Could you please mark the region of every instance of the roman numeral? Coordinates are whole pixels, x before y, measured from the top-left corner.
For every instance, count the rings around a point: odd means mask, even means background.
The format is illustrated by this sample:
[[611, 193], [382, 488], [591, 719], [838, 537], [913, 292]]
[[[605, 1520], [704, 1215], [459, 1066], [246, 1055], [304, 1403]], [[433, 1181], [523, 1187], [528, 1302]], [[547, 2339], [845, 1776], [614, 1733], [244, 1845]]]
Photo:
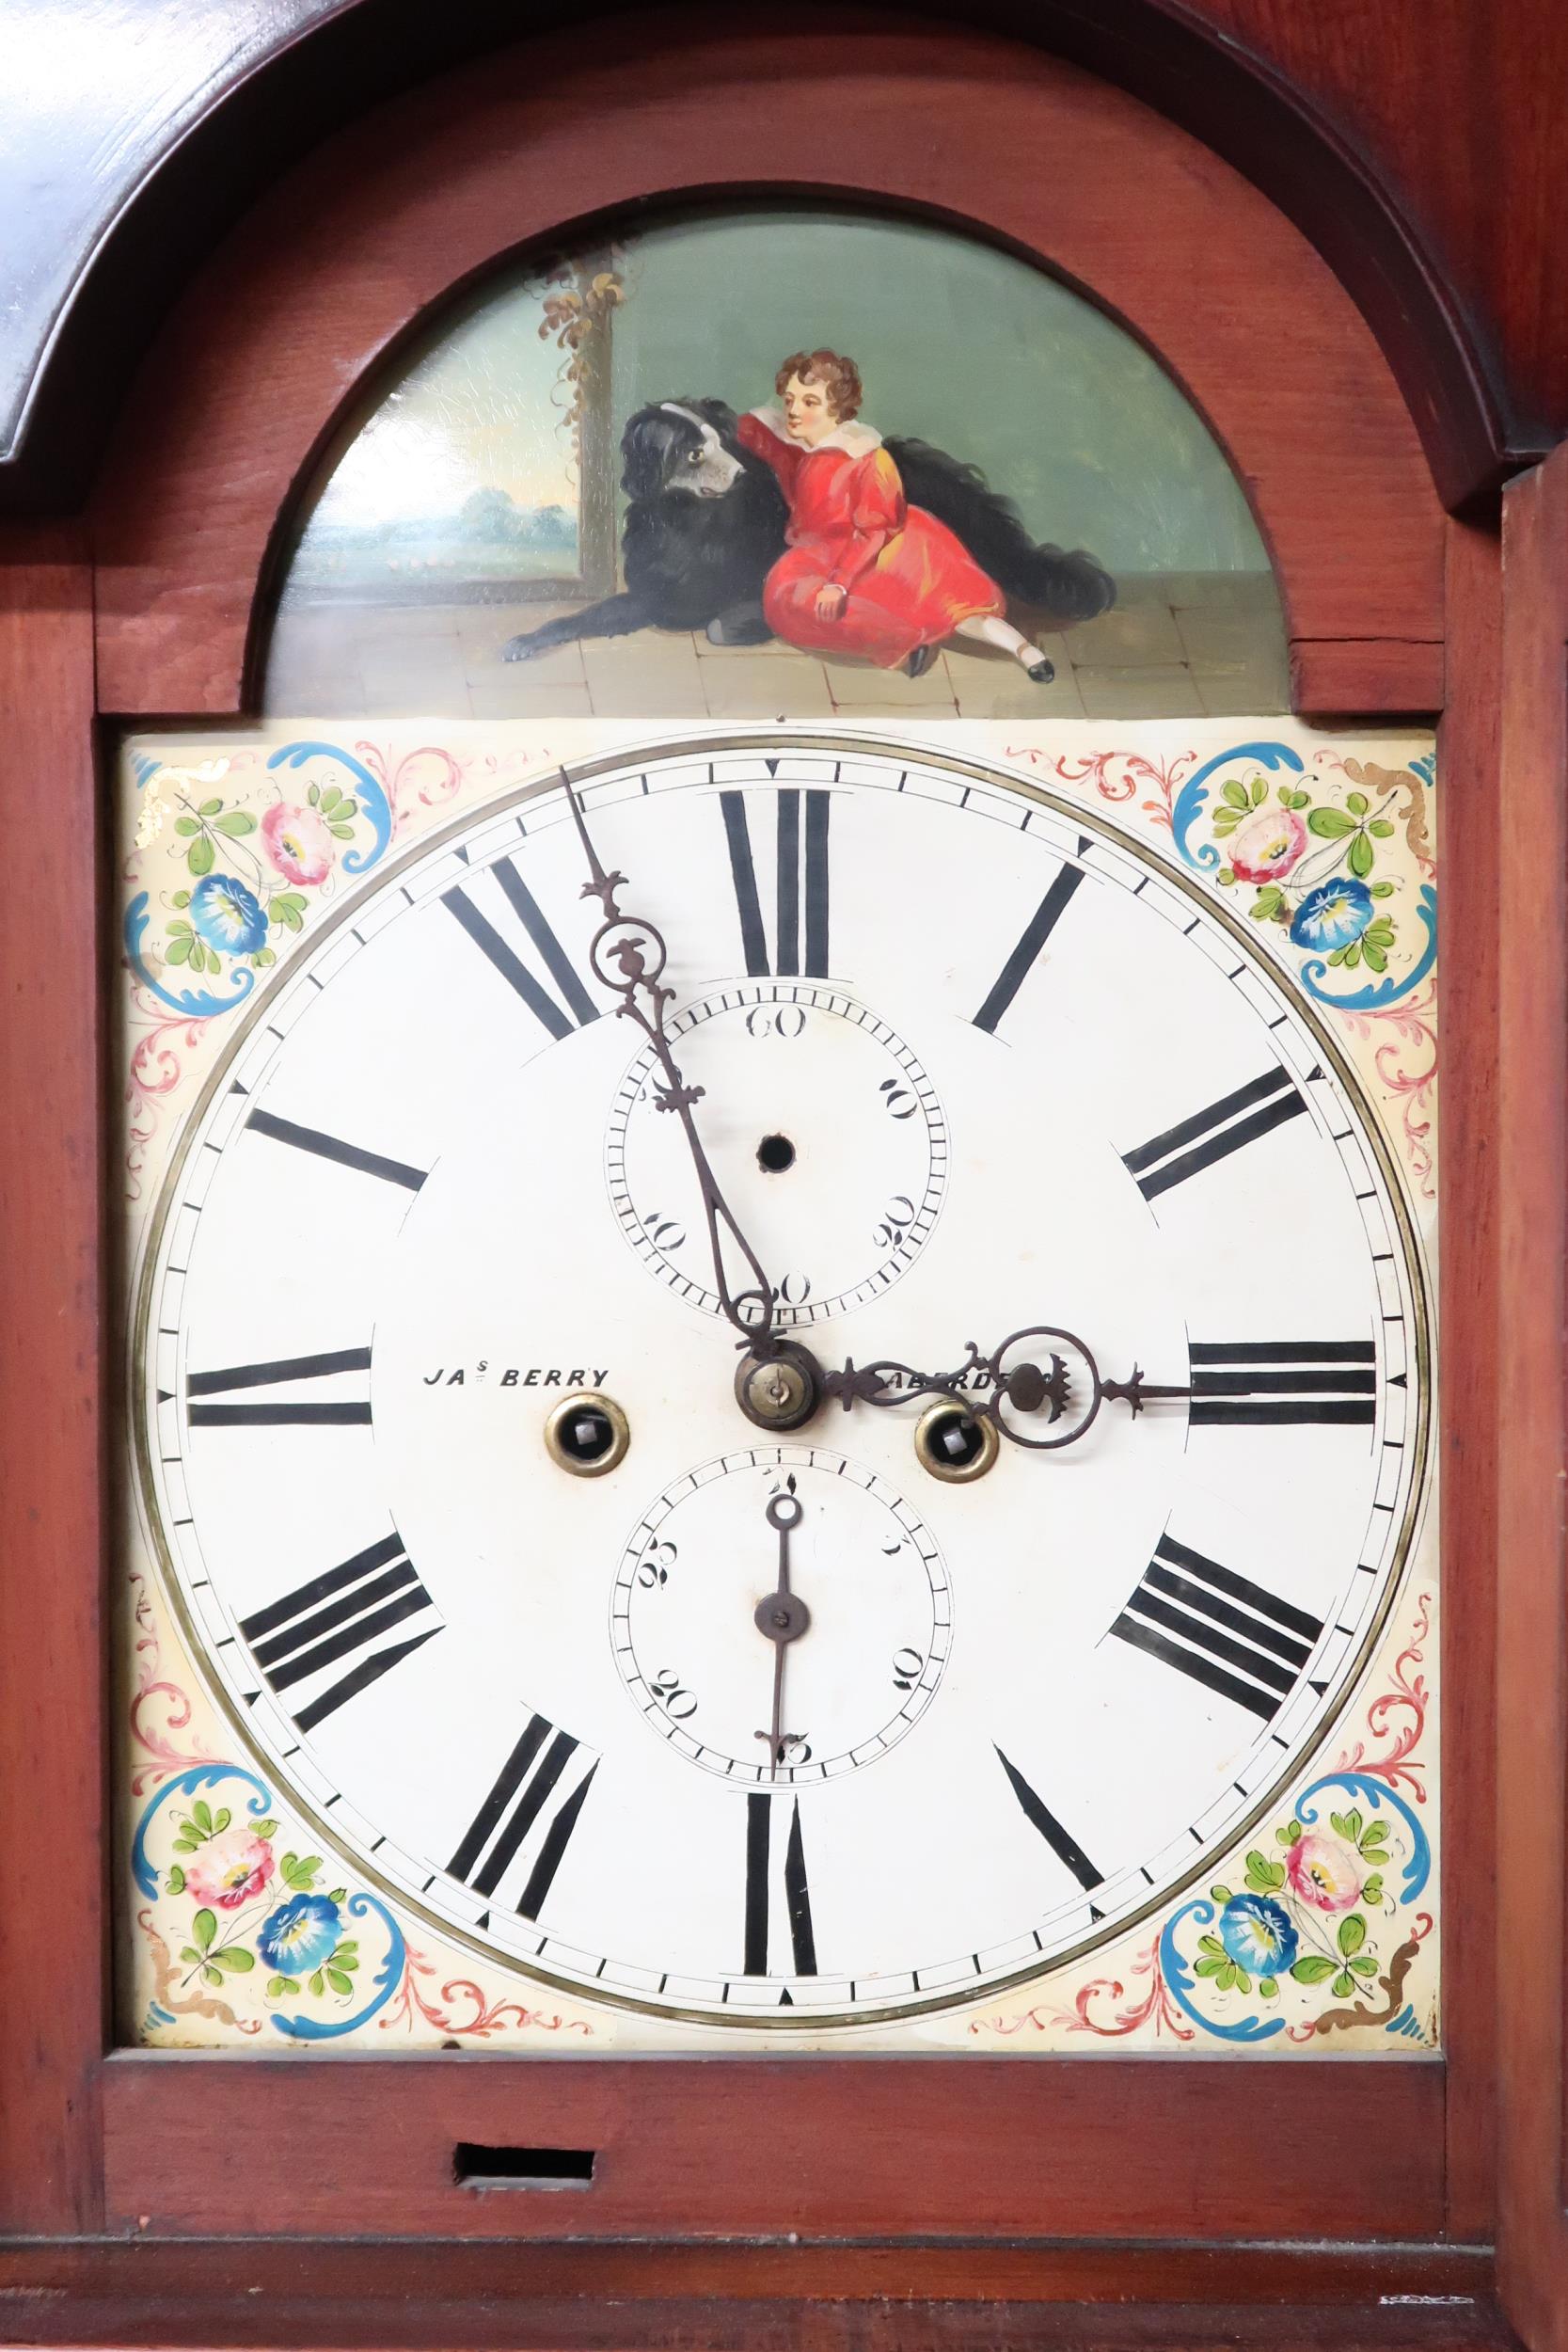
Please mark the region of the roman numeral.
[[485, 1899], [493, 1896], [535, 1828], [543, 1822], [543, 1835], [531, 1852], [527, 1878], [515, 1906], [518, 1915], [533, 1921], [544, 1904], [579, 1818], [598, 1767], [596, 1756], [580, 1777], [576, 1776], [588, 1753], [574, 1737], [537, 1714], [531, 1716], [447, 1867], [451, 1874]]
[[1278, 1066], [1122, 1156], [1148, 1201], [1305, 1111], [1306, 1104], [1289, 1072]]
[[1004, 1752], [997, 1746], [995, 1751], [1024, 1817], [1086, 1892], [1091, 1892], [1102, 1883], [1103, 1875], [1090, 1861], [1077, 1842], [1053, 1814]]
[[367, 1151], [321, 1131], [294, 1123], [260, 1108], [252, 1111], [245, 1124], [261, 1136], [413, 1191], [419, 1191], [429, 1172]]
[[1193, 1425], [1371, 1424], [1375, 1419], [1375, 1348], [1370, 1341], [1333, 1343], [1190, 1343]]
[[[204, 1398], [228, 1391], [349, 1375], [369, 1371], [372, 1354], [368, 1345], [298, 1358], [233, 1367], [188, 1375], [186, 1384], [187, 1400]], [[370, 1400], [334, 1399], [277, 1400], [241, 1404], [187, 1403], [187, 1421], [192, 1427], [351, 1425], [371, 1423]]]
[[1084, 878], [1081, 868], [1065, 864], [1050, 885], [974, 1020], [974, 1025], [993, 1034]]
[[[318, 1677], [350, 1658], [358, 1661], [346, 1675], [319, 1687], [304, 1706], [291, 1710], [299, 1729], [309, 1731], [444, 1629], [398, 1536], [395, 1533], [344, 1563], [321, 1574], [241, 1621], [240, 1629], [270, 1687], [277, 1692]], [[427, 1613], [436, 1619], [401, 1641], [373, 1647], [391, 1629]]]
[[777, 793], [776, 918], [776, 962], [770, 965], [750, 834], [746, 794], [731, 789], [720, 793], [747, 973], [753, 977], [827, 977], [829, 966], [829, 834], [832, 795], [825, 789], [781, 788]]
[[513, 861], [504, 857], [488, 869], [553, 979], [565, 1009], [531, 973], [515, 950], [479, 908], [463, 885], [455, 885], [442, 893], [442, 901], [479, 948], [554, 1040], [560, 1041], [598, 1017], [602, 1009], [590, 999], [582, 981]]
[[[773, 1797], [764, 1792], [749, 1792], [747, 1800], [746, 1873], [744, 1908], [743, 1973], [765, 1978], [768, 1973]], [[783, 1887], [789, 1930], [793, 1973], [801, 1976], [817, 1974], [816, 1949], [798, 1798], [793, 1802], [783, 1870]]]
[[1265, 1720], [1273, 1718], [1301, 1675], [1323, 1630], [1323, 1622], [1167, 1535], [1157, 1545], [1154, 1558], [1110, 1633]]

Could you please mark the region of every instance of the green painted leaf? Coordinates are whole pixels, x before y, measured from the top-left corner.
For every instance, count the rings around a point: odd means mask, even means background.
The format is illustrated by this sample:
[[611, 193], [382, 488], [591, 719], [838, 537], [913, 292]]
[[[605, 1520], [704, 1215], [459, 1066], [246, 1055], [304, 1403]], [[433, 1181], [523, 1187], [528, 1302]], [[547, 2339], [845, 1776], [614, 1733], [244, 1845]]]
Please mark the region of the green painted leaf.
[[329, 825], [329, 830], [333, 836], [340, 839], [348, 840], [354, 838], [354, 827], [349, 824], [334, 822]]
[[1370, 891], [1374, 898], [1385, 898], [1394, 895], [1396, 885], [1390, 882], [1384, 881], [1372, 883]]
[[1251, 805], [1246, 789], [1240, 782], [1233, 779], [1226, 781], [1222, 788], [1223, 800], [1240, 813], [1246, 813]]
[[1366, 1920], [1359, 1913], [1351, 1912], [1340, 1920], [1337, 1939], [1340, 1953], [1348, 1957], [1359, 1951], [1366, 1939]]
[[1201, 1979], [1214, 1979], [1229, 1964], [1222, 1958], [1216, 1958], [1211, 1955], [1197, 1959], [1194, 1964], [1196, 1976]]
[[1344, 951], [1344, 963], [1349, 968], [1354, 968], [1361, 962], [1363, 950], [1361, 944], [1359, 942], [1349, 945]]
[[1370, 968], [1381, 974], [1386, 970], [1387, 962], [1386, 953], [1381, 946], [1370, 942], [1363, 942], [1364, 959]]
[[1357, 834], [1352, 841], [1348, 854], [1348, 863], [1351, 872], [1358, 879], [1364, 880], [1372, 872], [1375, 862], [1375, 850], [1363, 831]]
[[1271, 2000], [1277, 1998], [1279, 1990], [1277, 1979], [1270, 1975], [1259, 1979], [1258, 1988], [1260, 1997]]
[[324, 816], [329, 816], [336, 808], [342, 796], [339, 787], [335, 786], [328, 786], [322, 790], [319, 805]]
[[180, 1957], [182, 1961], [194, 1964], [199, 1964], [202, 1958], [201, 1953], [190, 1945], [182, 1948]]
[[177, 834], [188, 838], [197, 835], [200, 829], [197, 820], [188, 817], [177, 818], [174, 829]]
[[1292, 1845], [1300, 1841], [1303, 1832], [1301, 1822], [1293, 1817], [1287, 1825], [1285, 1835], [1287, 1843]]
[[255, 1821], [251, 1826], [251, 1834], [258, 1837], [268, 1838], [275, 1835], [278, 1826], [277, 1820], [267, 1818]]
[[1363, 1826], [1363, 1818], [1358, 1808], [1353, 1808], [1346, 1817], [1346, 1835], [1354, 1842], [1359, 1840]]
[[1393, 835], [1396, 829], [1394, 824], [1386, 819], [1373, 819], [1368, 828], [1369, 832], [1377, 839], [1386, 839]]
[[1313, 809], [1307, 819], [1307, 830], [1321, 838], [1341, 838], [1355, 830], [1354, 821], [1340, 811], [1330, 807]]
[[329, 1965], [325, 1972], [328, 1985], [334, 1991], [341, 1995], [351, 1994], [354, 1990], [351, 1978], [339, 1969]]
[[1212, 1899], [1222, 1906], [1231, 1899], [1232, 1890], [1222, 1884], [1213, 1884], [1209, 1891]]
[[346, 1888], [332, 1889], [327, 1899], [335, 1903], [340, 1905], [345, 1901], [347, 1897], [347, 1892]]
[[1292, 1979], [1307, 1985], [1317, 1985], [1335, 1973], [1337, 1964], [1330, 1957], [1310, 1953], [1299, 1959], [1291, 1967], [1290, 1974]]
[[1310, 806], [1310, 795], [1307, 790], [1298, 789], [1291, 792], [1288, 797], [1287, 805], [1298, 812]]
[[247, 1973], [255, 1967], [255, 1955], [243, 1946], [231, 1946], [218, 1949], [212, 1954], [213, 1961], [220, 1967], [232, 1973]]
[[319, 1997], [324, 1990], [324, 1979], [322, 1972], [318, 1970], [312, 1974], [309, 1979], [309, 1990], [313, 1996]]
[[211, 872], [214, 864], [215, 853], [211, 840], [204, 834], [191, 842], [187, 854], [187, 866], [192, 875], [199, 878]]
[[1369, 803], [1366, 796], [1358, 791], [1353, 791], [1346, 795], [1345, 807], [1356, 817], [1364, 816], [1368, 809]]
[[1224, 1947], [1220, 1940], [1210, 1932], [1200, 1936], [1197, 1949], [1224, 1957]]
[[223, 808], [223, 800], [219, 797], [206, 801], [199, 805], [198, 816], [207, 818], [214, 818]]
[[201, 1980], [209, 1985], [221, 1987], [224, 1981], [222, 1971], [214, 1965], [203, 1965], [201, 1972]]
[[189, 932], [170, 938], [166, 947], [165, 956], [165, 964], [178, 964], [189, 961], [194, 943]]
[[1348, 1964], [1351, 1970], [1361, 1977], [1370, 1977], [1376, 1974], [1378, 1964], [1376, 1959], [1370, 1955], [1363, 1954], [1353, 1958]]
[[312, 782], [308, 790], [308, 803], [312, 806], [318, 805], [320, 799], [320, 787]]
[[353, 797], [344, 797], [338, 806], [335, 814], [338, 820], [342, 821], [353, 819], [358, 814], [358, 804]]
[[260, 950], [251, 961], [260, 967], [270, 967], [277, 961], [276, 952], [269, 947]]
[[1345, 1971], [1341, 1971], [1334, 1979], [1332, 1991], [1337, 1997], [1343, 1998], [1353, 1995], [1358, 1989], [1354, 1978]]
[[174, 893], [172, 897], [172, 904], [178, 908], [183, 908], [189, 906], [191, 895], [189, 891], [182, 889]]
[[1367, 1880], [1362, 1890], [1361, 1899], [1371, 1906], [1382, 1902], [1384, 1890], [1382, 1876], [1374, 1875]]
[[1253, 777], [1250, 793], [1251, 803], [1254, 807], [1259, 806], [1267, 797], [1267, 783], [1261, 775]]
[[166, 1884], [166, 1893], [170, 1896], [177, 1896], [184, 1890], [185, 1883], [185, 1873], [180, 1865], [171, 1866]]
[[205, 1835], [211, 1835], [213, 1828], [213, 1819], [210, 1807], [204, 1800], [198, 1800], [193, 1804], [191, 1817], [197, 1827]]
[[231, 1811], [228, 1808], [220, 1808], [214, 1817], [213, 1825], [214, 1836], [230, 1828], [232, 1819]]
[[266, 1994], [269, 1999], [276, 2000], [285, 1994], [290, 1981], [280, 1975], [275, 1975], [268, 1979], [266, 1987]]
[[235, 810], [216, 818], [214, 830], [230, 837], [241, 837], [256, 830], [256, 818], [246, 811]]
[[191, 1836], [182, 1836], [174, 1842], [173, 1851], [177, 1852], [194, 1852], [198, 1851], [198, 1840]]
[[1234, 1979], [1237, 1986], [1243, 1993], [1250, 1994], [1252, 1987], [1252, 1980], [1246, 1969], [1238, 1963], [1234, 1963]]
[[216, 1929], [215, 1914], [213, 1910], [204, 1907], [196, 1914], [192, 1923], [193, 1940], [205, 1952], [213, 1943]]

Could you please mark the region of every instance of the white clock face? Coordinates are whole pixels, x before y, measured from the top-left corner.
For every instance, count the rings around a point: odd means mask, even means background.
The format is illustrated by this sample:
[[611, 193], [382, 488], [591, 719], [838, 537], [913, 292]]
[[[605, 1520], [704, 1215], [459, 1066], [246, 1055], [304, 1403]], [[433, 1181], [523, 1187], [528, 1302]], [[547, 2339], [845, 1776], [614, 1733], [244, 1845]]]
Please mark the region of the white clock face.
[[[603, 2001], [754, 2028], [844, 2026], [965, 2001], [1091, 1945], [1182, 1886], [1260, 1812], [1329, 1723], [1378, 1625], [1418, 1507], [1427, 1424], [1425, 1311], [1414, 1242], [1388, 1163], [1329, 1037], [1227, 914], [1110, 828], [974, 764], [885, 746], [777, 736], [664, 746], [578, 773], [594, 850], [667, 946], [667, 1033], [712, 1170], [775, 1291], [778, 1329], [831, 1369], [891, 1361], [948, 1375], [1030, 1326], [1079, 1334], [1113, 1390], [1076, 1441], [1048, 1452], [1004, 1440], [983, 1476], [939, 1479], [915, 1448], [927, 1396], [910, 1380], [771, 1433], [744, 1417], [697, 1174], [646, 1039], [594, 974], [582, 846], [560, 785], [531, 787], [411, 851], [287, 965], [206, 1090], [161, 1202], [140, 1292], [139, 1466], [175, 1595], [216, 1688], [283, 1789], [381, 1884], [503, 1961]], [[630, 1443], [604, 1475], [573, 1475], [545, 1443], [551, 1412], [577, 1391], [613, 1399]], [[1021, 1436], [1058, 1435], [1085, 1409], [1083, 1363], [1063, 1344], [1071, 1391], [1008, 1413]], [[730, 1292], [752, 1279], [730, 1247]]]

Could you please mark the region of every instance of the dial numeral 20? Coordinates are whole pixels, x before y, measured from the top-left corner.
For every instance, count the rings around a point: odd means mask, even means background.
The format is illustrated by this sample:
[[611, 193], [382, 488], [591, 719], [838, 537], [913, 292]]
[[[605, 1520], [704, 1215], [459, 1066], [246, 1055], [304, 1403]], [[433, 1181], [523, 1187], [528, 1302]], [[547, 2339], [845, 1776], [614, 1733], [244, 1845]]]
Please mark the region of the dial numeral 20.
[[828, 790], [782, 788], [777, 793], [776, 961], [770, 966], [749, 829], [747, 795], [736, 789], [720, 793], [747, 974], [751, 976], [827, 977], [829, 968], [829, 831], [832, 796]]

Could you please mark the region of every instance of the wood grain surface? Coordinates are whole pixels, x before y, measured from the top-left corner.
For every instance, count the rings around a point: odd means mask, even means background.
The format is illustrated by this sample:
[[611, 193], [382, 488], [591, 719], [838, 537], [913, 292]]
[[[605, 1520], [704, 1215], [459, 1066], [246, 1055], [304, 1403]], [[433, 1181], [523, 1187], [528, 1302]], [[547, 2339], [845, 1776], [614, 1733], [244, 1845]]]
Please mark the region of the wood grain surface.
[[1162, 117], [1103, 83], [1025, 47], [964, 31], [806, 10], [784, 33], [689, 11], [623, 22], [614, 43], [586, 52], [578, 40], [521, 44], [387, 106], [335, 136], [267, 194], [187, 291], [128, 398], [91, 519], [98, 577], [100, 705], [115, 713], [228, 714], [251, 705], [264, 647], [265, 591], [293, 490], [357, 391], [432, 309], [505, 254], [680, 195], [855, 197], [971, 225], [1081, 285], [1155, 349], [1216, 432], [1252, 501], [1280, 580], [1307, 710], [1432, 708], [1440, 688], [1444, 518], [1410, 414], [1366, 322], [1303, 235], [1236, 172]]

